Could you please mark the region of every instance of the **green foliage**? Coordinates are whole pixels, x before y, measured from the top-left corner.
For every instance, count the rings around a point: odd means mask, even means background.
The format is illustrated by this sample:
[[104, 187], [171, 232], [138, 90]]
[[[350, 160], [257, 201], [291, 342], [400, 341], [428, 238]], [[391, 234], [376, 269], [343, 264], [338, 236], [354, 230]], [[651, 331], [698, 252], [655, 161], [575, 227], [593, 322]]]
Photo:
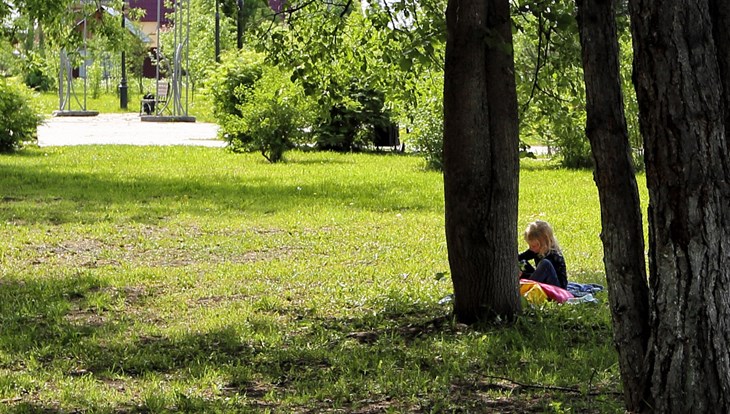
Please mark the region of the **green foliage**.
[[[147, 45], [138, 38], [130, 33], [126, 36], [125, 49], [125, 62], [127, 66], [127, 74], [130, 79], [136, 79], [138, 88], [137, 89], [138, 93], [145, 94], [143, 73], [145, 60], [150, 54]], [[130, 84], [129, 91], [133, 89]]]
[[[259, 27], [257, 49], [266, 52], [268, 60], [278, 66], [292, 70], [292, 80], [300, 84], [309, 96], [316, 97], [318, 118], [314, 123], [315, 136], [319, 148], [347, 151], [370, 145], [396, 120], [404, 122], [415, 99], [413, 95], [418, 76], [431, 62], [428, 54], [440, 49], [437, 36], [426, 40], [410, 34], [406, 28], [396, 31], [389, 27], [393, 11], [374, 6], [361, 10], [353, 9], [351, 4], [335, 7], [314, 3], [294, 14], [286, 25], [265, 24]], [[431, 25], [428, 30], [437, 31], [437, 25]], [[409, 7], [419, 7], [413, 3]]]
[[243, 88], [251, 88], [263, 75], [263, 66], [264, 56], [258, 53], [244, 50], [226, 53], [221, 58], [222, 63], [209, 72], [209, 76], [206, 82], [206, 91], [213, 105], [213, 114], [220, 126], [221, 137], [238, 147], [250, 144], [254, 139], [245, 132], [246, 127], [242, 123], [240, 106], [247, 94], [241, 92]]
[[[186, 73], [191, 83], [195, 87], [204, 83], [207, 75], [216, 66], [215, 55], [215, 5], [216, 1], [227, 2], [220, 0], [190, 0], [189, 19], [182, 23], [189, 26], [189, 40], [188, 53], [189, 57], [186, 61]], [[228, 51], [232, 52], [235, 45], [235, 23], [233, 16], [229, 16], [221, 10], [220, 19], [220, 46], [222, 51]], [[171, 59], [174, 49], [173, 43], [175, 39], [175, 31], [163, 30], [161, 36], [162, 52]], [[167, 16], [174, 22], [175, 15]]]
[[10, 14], [11, 10], [10, 6], [12, 5], [6, 1], [0, 1], [0, 20], [4, 19]]
[[267, 160], [274, 163], [282, 160], [284, 152], [302, 140], [304, 128], [311, 125], [312, 115], [307, 105], [307, 100], [300, 86], [291, 82], [288, 74], [263, 62], [263, 55], [244, 50], [226, 54], [223, 58], [221, 64], [212, 72], [207, 84], [214, 108], [214, 114], [220, 126], [220, 133], [233, 151], [259, 151]]
[[[50, 2], [46, 0], [13, 0], [0, 2], [6, 5], [10, 3], [20, 14], [27, 15], [33, 19], [39, 19], [46, 23], [54, 22], [57, 19], [63, 16], [65, 12], [67, 12], [74, 0], [59, 0]], [[0, 7], [0, 12], [8, 9], [6, 8]]]
[[52, 76], [45, 58], [36, 52], [30, 51], [25, 57], [23, 64], [24, 82], [28, 87], [41, 92], [49, 91], [55, 88], [55, 77]]
[[411, 133], [416, 150], [422, 153], [425, 159], [427, 168], [440, 171], [443, 170], [443, 90], [443, 78], [437, 78], [429, 80], [423, 83], [423, 87], [419, 90], [420, 94], [417, 103], [414, 107], [412, 116]]
[[306, 99], [300, 87], [289, 80], [287, 74], [274, 68], [266, 68], [264, 75], [252, 85], [241, 84], [234, 92], [240, 103], [237, 107], [240, 114], [237, 125], [240, 125], [240, 136], [251, 138], [249, 143], [235, 139], [229, 141], [232, 150], [251, 150], [258, 151], [270, 162], [275, 163], [281, 161], [285, 151], [292, 148], [303, 139], [307, 118]]
[[[315, 3], [299, 9], [287, 18], [286, 26], [269, 22], [259, 27], [257, 49], [266, 52], [268, 60], [279, 66], [292, 69], [292, 79], [301, 84], [308, 94], [317, 97], [320, 119], [315, 125], [317, 141], [321, 147], [348, 150], [368, 143], [368, 132], [374, 128], [360, 124], [359, 115], [365, 120], [374, 119], [368, 105], [363, 104], [363, 98], [378, 102], [382, 92], [383, 118], [394, 118], [412, 130], [408, 138], [425, 157], [428, 167], [440, 169], [442, 140], [441, 79], [445, 34], [443, 14], [445, 4], [440, 1], [415, 2], [404, 0], [393, 3], [369, 5], [360, 12], [346, 7], [329, 8]], [[523, 1], [512, 2], [515, 14], [515, 52], [522, 139], [525, 143], [552, 146], [565, 166], [579, 168], [592, 166], [590, 148], [584, 134], [585, 116], [585, 99], [577, 27], [574, 16], [574, 3], [566, 0], [552, 0], [545, 2]], [[628, 26], [624, 25], [622, 33], [628, 33]]]
[[562, 0], [552, 0], [545, 2], [522, 1], [514, 5], [519, 16], [516, 25], [515, 43], [517, 86], [520, 108], [520, 127], [522, 139], [528, 142], [557, 147], [564, 167], [579, 168], [593, 165], [590, 147], [584, 132], [585, 124], [585, 99], [580, 46], [573, 2]]
[[[623, 29], [619, 33], [620, 66], [625, 115], [629, 138], [629, 142], [631, 146], [634, 168], [638, 171], [643, 171], [645, 167], [643, 155], [643, 138], [640, 131], [638, 116], [638, 102], [636, 98], [636, 94], [631, 77], [632, 70], [633, 54], [632, 43], [630, 32], [628, 28], [628, 21], [618, 27]], [[619, 18], [619, 23], [628, 19], [625, 15], [623, 19]]]
[[329, 100], [331, 105], [325, 116], [318, 120], [314, 130], [318, 147], [325, 150], [350, 151], [374, 144], [379, 133], [382, 134], [392, 122], [389, 111], [385, 107], [385, 94], [381, 91], [370, 88], [366, 85], [361, 85], [358, 79], [352, 77], [344, 86], [336, 81], [330, 82], [328, 94], [336, 98]]
[[28, 90], [12, 78], [8, 78], [0, 77], [0, 152], [11, 152], [21, 147], [24, 142], [30, 141], [35, 139], [36, 130], [42, 119], [30, 103], [32, 99]]
[[103, 61], [99, 58], [93, 60], [93, 64], [86, 66], [87, 73], [87, 77], [89, 85], [91, 92], [91, 99], [98, 99], [100, 96], [104, 70], [103, 65]]
[[[520, 103], [520, 122], [521, 138], [529, 144], [549, 145], [557, 149], [563, 165], [570, 168], [585, 168], [593, 165], [589, 142], [584, 132], [585, 122], [585, 93], [577, 25], [574, 15], [574, 2], [565, 0], [553, 0], [537, 2], [529, 0], [522, 0], [514, 3], [515, 23], [515, 54], [518, 95]], [[638, 109], [630, 77], [632, 60], [630, 32], [625, 11], [618, 13], [618, 29], [620, 40], [620, 64], [622, 75], [625, 110], [630, 142], [634, 150], [636, 167], [642, 169], [641, 150], [642, 144], [638, 129]]]
[[20, 60], [15, 54], [16, 50], [9, 40], [4, 38], [0, 34], [0, 76], [5, 77], [17, 75], [21, 73]]
[[210, 71], [207, 84], [207, 92], [211, 95], [216, 115], [241, 115], [238, 106], [243, 103], [240, 99], [244, 96], [235, 91], [241, 87], [252, 87], [256, 81], [262, 77], [264, 56], [254, 52], [243, 50], [226, 53], [222, 58], [222, 64]]

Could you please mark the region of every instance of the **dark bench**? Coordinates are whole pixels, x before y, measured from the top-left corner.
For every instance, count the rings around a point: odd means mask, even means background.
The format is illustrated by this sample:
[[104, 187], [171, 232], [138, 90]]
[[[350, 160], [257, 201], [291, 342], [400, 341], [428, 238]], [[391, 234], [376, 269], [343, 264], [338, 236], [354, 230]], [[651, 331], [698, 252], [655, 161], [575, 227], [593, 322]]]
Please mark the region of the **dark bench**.
[[[147, 94], [141, 99], [140, 106], [140, 115], [144, 114], [149, 115], [157, 114], [161, 111], [158, 105], [162, 104], [166, 104], [168, 99], [169, 85], [167, 82], [158, 82], [157, 85], [156, 95]], [[156, 107], [158, 109], [156, 112]]]

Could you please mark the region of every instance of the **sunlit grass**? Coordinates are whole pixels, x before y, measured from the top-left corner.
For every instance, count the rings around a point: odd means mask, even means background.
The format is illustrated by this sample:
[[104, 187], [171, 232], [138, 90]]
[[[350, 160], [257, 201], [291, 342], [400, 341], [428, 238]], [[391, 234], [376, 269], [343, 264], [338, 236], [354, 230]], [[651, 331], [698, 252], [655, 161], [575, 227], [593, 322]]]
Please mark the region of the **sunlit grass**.
[[[117, 85], [103, 86], [96, 97], [88, 87], [85, 96], [82, 82], [75, 86], [76, 95], [71, 98], [69, 110], [80, 110], [85, 106], [86, 110], [102, 113], [139, 113], [142, 96], [147, 92], [154, 91], [153, 80], [147, 79], [141, 94], [136, 83], [128, 86], [128, 96], [127, 109], [122, 109]], [[212, 107], [205, 94], [198, 92], [189, 92], [187, 103], [188, 115], [195, 117], [198, 122], [215, 122], [212, 112]], [[35, 93], [35, 104], [43, 116], [49, 116], [60, 108], [60, 100], [58, 91], [49, 91], [51, 92]], [[181, 102], [185, 108], [185, 99]]]
[[[450, 279], [434, 277], [449, 270], [444, 235], [442, 176], [422, 169], [422, 160], [412, 156], [291, 152], [287, 164], [269, 165], [258, 155], [234, 154], [218, 149], [186, 147], [88, 147], [34, 148], [0, 159], [0, 236], [4, 241], [0, 256], [0, 412], [363, 412], [621, 412], [619, 382], [605, 293], [599, 306], [551, 306], [528, 310], [515, 325], [507, 327], [465, 327], [450, 320], [450, 305], [437, 302], [451, 291]], [[590, 172], [555, 169], [530, 160], [521, 174], [520, 230], [538, 216], [554, 223], [574, 280], [603, 283], [597, 197]], [[525, 387], [517, 384], [574, 388], [574, 392]]]

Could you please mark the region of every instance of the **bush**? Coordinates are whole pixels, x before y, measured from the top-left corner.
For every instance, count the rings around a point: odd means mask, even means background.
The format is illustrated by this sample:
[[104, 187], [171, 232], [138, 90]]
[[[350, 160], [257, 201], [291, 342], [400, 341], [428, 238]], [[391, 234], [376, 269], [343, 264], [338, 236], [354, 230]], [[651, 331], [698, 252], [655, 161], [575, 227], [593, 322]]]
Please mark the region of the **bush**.
[[212, 98], [215, 115], [241, 115], [238, 107], [241, 103], [241, 94], [236, 92], [242, 85], [250, 87], [263, 76], [264, 55], [258, 53], [242, 50], [224, 54], [221, 58], [222, 63], [212, 71], [206, 84], [208, 93]]
[[419, 152], [421, 152], [426, 163], [426, 168], [439, 171], [443, 171], [443, 108], [442, 101], [438, 101], [419, 108], [416, 112], [413, 127], [414, 142]]
[[443, 84], [442, 77], [420, 84], [418, 92], [418, 101], [412, 113], [411, 134], [415, 150], [421, 153], [425, 160], [427, 169], [443, 171]]
[[267, 67], [262, 77], [252, 85], [240, 85], [236, 90], [236, 95], [241, 104], [236, 106], [241, 115], [237, 117], [236, 125], [242, 136], [249, 137], [246, 141], [233, 140], [231, 143], [234, 150], [260, 151], [263, 156], [270, 162], [275, 163], [282, 160], [284, 152], [302, 141], [306, 127], [307, 104], [302, 88], [291, 82], [285, 73], [275, 68]]
[[44, 58], [35, 52], [29, 52], [26, 58], [23, 71], [25, 84], [30, 88], [40, 92], [46, 92], [54, 89], [55, 85], [54, 77], [49, 75], [50, 70]]
[[540, 106], [536, 108], [533, 115], [527, 115], [529, 122], [521, 119], [521, 133], [529, 137], [533, 141], [555, 148], [560, 160], [561, 165], [567, 168], [576, 169], [593, 167], [593, 161], [590, 144], [585, 134], [586, 119], [584, 101], [580, 99], [561, 101], [544, 99], [540, 101]]
[[253, 138], [244, 132], [245, 127], [241, 122], [241, 112], [240, 107], [248, 95], [247, 93], [242, 93], [243, 88], [252, 88], [255, 82], [263, 76], [263, 67], [264, 55], [244, 50], [223, 54], [221, 63], [212, 71], [206, 84], [206, 90], [211, 99], [213, 106], [213, 113], [220, 127], [220, 134], [228, 143], [236, 146], [245, 145], [251, 142]]
[[582, 168], [593, 168], [593, 160], [590, 143], [585, 134], [585, 115], [576, 115], [580, 112], [566, 112], [561, 115], [558, 114], [554, 115], [553, 130], [556, 137], [555, 141], [559, 149], [559, 153], [561, 157], [561, 163], [564, 167], [573, 169]]
[[29, 90], [18, 82], [10, 78], [4, 78], [0, 77], [0, 152], [11, 152], [21, 147], [23, 142], [35, 140], [37, 128], [43, 119], [34, 108], [30, 106], [31, 99]]
[[385, 107], [385, 95], [382, 91], [369, 87], [359, 85], [357, 79], [351, 79], [348, 85], [343, 86], [335, 82], [331, 82], [328, 95], [335, 98], [330, 101], [330, 107], [324, 109], [325, 116], [317, 121], [314, 131], [318, 148], [326, 150], [349, 151], [374, 144], [380, 131], [387, 130], [392, 124], [390, 113]]
[[8, 39], [0, 37], [0, 76], [12, 76], [21, 72], [19, 67], [20, 59], [16, 56], [17, 50]]

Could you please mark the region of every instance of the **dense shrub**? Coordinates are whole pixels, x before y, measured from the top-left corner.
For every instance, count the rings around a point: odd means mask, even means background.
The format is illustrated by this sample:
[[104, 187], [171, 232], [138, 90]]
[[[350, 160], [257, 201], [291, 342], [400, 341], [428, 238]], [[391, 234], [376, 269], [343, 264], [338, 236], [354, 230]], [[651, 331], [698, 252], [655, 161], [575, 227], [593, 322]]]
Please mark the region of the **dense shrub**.
[[213, 113], [220, 127], [220, 134], [228, 143], [237, 147], [244, 146], [252, 142], [253, 138], [245, 132], [246, 127], [242, 124], [240, 106], [249, 94], [243, 92], [245, 88], [252, 88], [255, 82], [262, 78], [264, 55], [243, 50], [224, 54], [222, 58], [222, 63], [210, 72], [209, 78], [206, 82], [206, 89], [213, 105]]
[[306, 116], [309, 112], [306, 108], [307, 102], [302, 89], [297, 85], [291, 82], [285, 73], [275, 68], [266, 67], [262, 77], [252, 85], [240, 85], [235, 91], [238, 99], [241, 103], [236, 106], [240, 114], [237, 118], [236, 124], [241, 136], [249, 137], [246, 141], [231, 139], [231, 146], [233, 150], [259, 151], [270, 162], [274, 163], [282, 160], [284, 152], [302, 141], [307, 124]]
[[29, 52], [25, 59], [23, 72], [24, 74], [24, 83], [30, 88], [42, 92], [51, 91], [55, 86], [55, 78], [48, 74], [51, 72], [45, 59], [40, 55], [34, 52]]
[[235, 91], [241, 86], [252, 86], [263, 74], [263, 69], [264, 55], [257, 53], [243, 50], [224, 54], [221, 58], [222, 62], [210, 75], [207, 83], [208, 89], [213, 99], [214, 113], [219, 114], [229, 114], [240, 115], [240, 111], [238, 107], [242, 102], [240, 101], [241, 95]]
[[577, 108], [565, 105], [559, 112], [553, 114], [550, 134], [555, 137], [554, 141], [559, 149], [559, 154], [561, 158], [561, 164], [567, 168], [593, 168], [593, 161], [590, 143], [585, 134], [586, 117], [584, 107]]
[[423, 155], [427, 168], [439, 171], [443, 170], [443, 76], [438, 76], [437, 78], [423, 83], [418, 87], [418, 100], [411, 114], [412, 121], [410, 135], [414, 149]]
[[388, 129], [392, 123], [390, 112], [385, 106], [385, 94], [381, 91], [374, 88], [360, 85], [356, 79], [351, 79], [345, 86], [334, 82], [330, 83], [328, 93], [330, 106], [321, 110], [325, 115], [316, 122], [314, 130], [317, 147], [324, 150], [347, 151], [354, 150], [374, 144], [379, 134]]
[[584, 135], [565, 135], [559, 142], [559, 153], [561, 157], [561, 165], [567, 168], [577, 169], [578, 168], [593, 168], [594, 162], [592, 156], [590, 143]]
[[19, 148], [24, 142], [36, 139], [36, 130], [42, 119], [35, 109], [30, 104], [31, 100], [30, 93], [25, 86], [11, 78], [4, 78], [0, 77], [0, 152], [10, 152]]
[[16, 55], [17, 51], [10, 41], [0, 36], [0, 76], [11, 76], [20, 73], [19, 62], [20, 61]]

